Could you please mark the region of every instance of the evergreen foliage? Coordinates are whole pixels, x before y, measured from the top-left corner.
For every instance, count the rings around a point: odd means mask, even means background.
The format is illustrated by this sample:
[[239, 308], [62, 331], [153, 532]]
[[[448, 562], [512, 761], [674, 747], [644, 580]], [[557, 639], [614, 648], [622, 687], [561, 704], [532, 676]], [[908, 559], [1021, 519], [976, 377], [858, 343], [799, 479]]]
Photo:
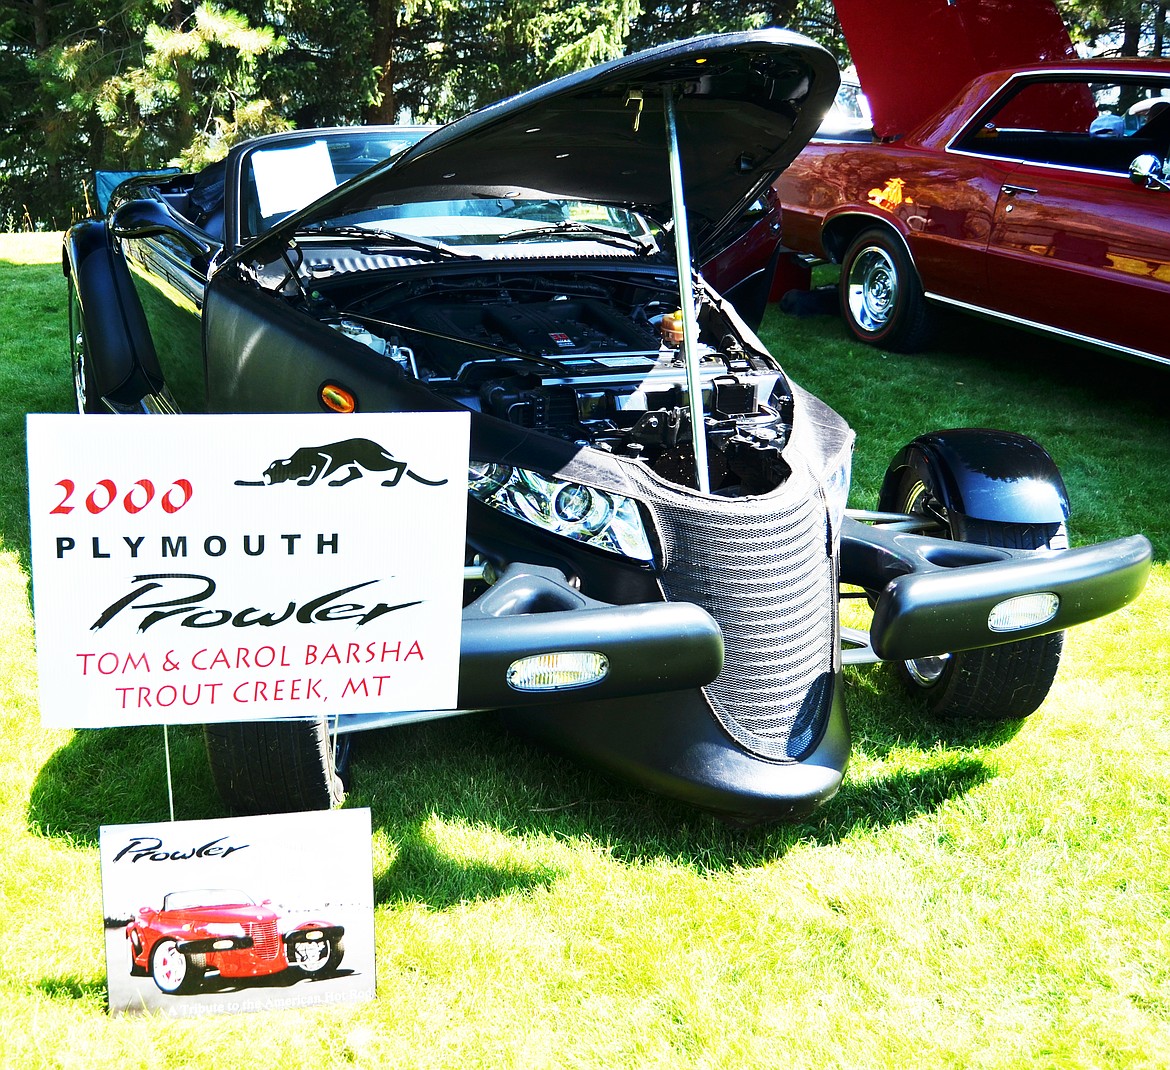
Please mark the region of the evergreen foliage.
[[279, 129], [354, 123], [442, 122], [565, 73], [619, 56], [626, 51], [703, 32], [806, 21], [813, 32], [831, 39], [836, 27], [829, 0], [704, 0], [654, 5], [635, 0], [572, 0], [556, 5], [534, 0], [181, 0], [8, 0], [0, 11], [0, 230], [59, 228], [92, 211], [92, 172], [97, 169], [125, 170], [175, 165], [194, 168], [217, 158], [239, 139]]
[[[0, 230], [59, 228], [92, 211], [92, 174], [95, 169], [125, 170], [173, 165], [196, 167], [219, 157], [240, 139], [275, 130], [351, 123], [442, 122], [555, 77], [641, 48], [704, 33], [782, 24], [809, 34], [848, 60], [831, 0], [571, 0], [553, 5], [541, 0], [72, 0], [3, 0], [0, 10]], [[1161, 53], [1166, 0], [1057, 0], [1078, 39], [1108, 51]]]

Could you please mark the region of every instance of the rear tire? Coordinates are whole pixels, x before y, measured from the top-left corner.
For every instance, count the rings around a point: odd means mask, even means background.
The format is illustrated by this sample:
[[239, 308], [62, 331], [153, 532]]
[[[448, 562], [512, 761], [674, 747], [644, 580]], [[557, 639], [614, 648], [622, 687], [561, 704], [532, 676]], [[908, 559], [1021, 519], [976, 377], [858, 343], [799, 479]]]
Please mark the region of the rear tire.
[[[956, 721], [989, 722], [1020, 719], [1033, 713], [1047, 697], [1059, 665], [1064, 636], [1062, 632], [1007, 644], [903, 662], [896, 669], [910, 691], [923, 696], [933, 714]], [[952, 540], [1013, 549], [1061, 548], [1068, 544], [1064, 524], [1031, 524], [975, 520], [961, 516], [946, 520]], [[927, 474], [907, 469], [899, 483], [896, 501], [879, 504], [880, 509], [936, 517], [942, 511]]]
[[849, 245], [842, 260], [839, 285], [841, 311], [849, 331], [860, 341], [894, 351], [912, 352], [924, 347], [929, 340], [932, 324], [920, 279], [903, 242], [891, 231], [881, 226], [864, 230]]
[[77, 409], [80, 414], [109, 414], [102, 402], [93, 374], [86, 341], [85, 325], [74, 283], [71, 277], [68, 284], [69, 318], [71, 361]]
[[205, 725], [205, 737], [211, 773], [221, 798], [235, 814], [281, 813], [308, 810], [324, 810], [340, 805], [346, 795], [342, 777], [348, 773], [352, 736], [334, 736], [329, 730], [325, 716], [315, 721], [265, 721]]
[[323, 941], [319, 946], [303, 941], [295, 943], [291, 950], [290, 960], [292, 964], [308, 976], [327, 977], [335, 974], [344, 956], [344, 943], [342, 937], [335, 940]]

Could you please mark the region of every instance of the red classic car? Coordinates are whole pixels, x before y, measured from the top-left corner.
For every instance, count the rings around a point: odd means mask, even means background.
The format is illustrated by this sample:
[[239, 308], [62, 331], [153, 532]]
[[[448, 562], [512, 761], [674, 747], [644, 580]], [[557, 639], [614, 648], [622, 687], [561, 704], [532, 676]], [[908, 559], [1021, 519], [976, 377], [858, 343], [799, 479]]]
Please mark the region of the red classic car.
[[[895, 100], [889, 70], [868, 78], [880, 66], [879, 57], [853, 49], [874, 116], [875, 138], [869, 143], [815, 140], [775, 183], [783, 204], [784, 243], [791, 249], [841, 263], [840, 305], [849, 329], [858, 339], [891, 349], [914, 350], [929, 338], [933, 306], [946, 305], [1130, 356], [1170, 363], [1165, 326], [1170, 315], [1170, 195], [1162, 179], [1170, 149], [1170, 60], [1050, 60], [979, 74], [940, 109], [923, 115], [923, 79], [915, 109], [904, 95]], [[1053, 54], [1050, 42], [1032, 54]], [[938, 74], [944, 88], [951, 73]]]
[[199, 989], [208, 971], [217, 971], [221, 978], [252, 978], [270, 975], [295, 967], [309, 975], [325, 976], [335, 972], [343, 956], [343, 927], [318, 920], [302, 921], [282, 933], [279, 916], [266, 901], [259, 903], [236, 889], [198, 889], [168, 893], [159, 910], [143, 906], [125, 929], [131, 952], [131, 974], [142, 977], [149, 973], [162, 993], [191, 994]]

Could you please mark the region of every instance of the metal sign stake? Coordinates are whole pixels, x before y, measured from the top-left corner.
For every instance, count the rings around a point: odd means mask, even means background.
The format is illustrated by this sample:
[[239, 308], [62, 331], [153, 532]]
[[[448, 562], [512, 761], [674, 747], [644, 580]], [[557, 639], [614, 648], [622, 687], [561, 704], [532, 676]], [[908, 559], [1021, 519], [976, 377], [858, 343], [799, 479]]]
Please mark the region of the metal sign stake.
[[172, 778], [171, 759], [169, 744], [168, 726], [164, 724], [163, 729], [165, 760], [166, 764], [167, 784], [168, 797], [171, 823], [175, 821], [175, 815]]

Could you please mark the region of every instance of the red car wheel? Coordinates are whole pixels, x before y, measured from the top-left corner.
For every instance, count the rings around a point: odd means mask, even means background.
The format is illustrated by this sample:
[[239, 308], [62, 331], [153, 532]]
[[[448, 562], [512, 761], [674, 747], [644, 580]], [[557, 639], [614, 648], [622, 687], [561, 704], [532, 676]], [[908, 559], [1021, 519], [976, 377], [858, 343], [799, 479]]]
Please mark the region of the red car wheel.
[[851, 242], [843, 258], [839, 284], [842, 314], [851, 333], [861, 341], [897, 351], [911, 352], [925, 345], [930, 334], [930, 320], [920, 279], [901, 240], [885, 228], [872, 228], [864, 231]]
[[343, 941], [339, 938], [335, 940], [321, 940], [317, 941], [301, 940], [295, 941], [289, 948], [290, 964], [295, 966], [307, 974], [325, 976], [335, 972], [342, 959], [344, 952]]
[[154, 946], [151, 956], [151, 975], [157, 987], [163, 992], [169, 994], [189, 994], [199, 989], [205, 971], [190, 962], [189, 958], [180, 951], [177, 942], [171, 939], [164, 939]]

